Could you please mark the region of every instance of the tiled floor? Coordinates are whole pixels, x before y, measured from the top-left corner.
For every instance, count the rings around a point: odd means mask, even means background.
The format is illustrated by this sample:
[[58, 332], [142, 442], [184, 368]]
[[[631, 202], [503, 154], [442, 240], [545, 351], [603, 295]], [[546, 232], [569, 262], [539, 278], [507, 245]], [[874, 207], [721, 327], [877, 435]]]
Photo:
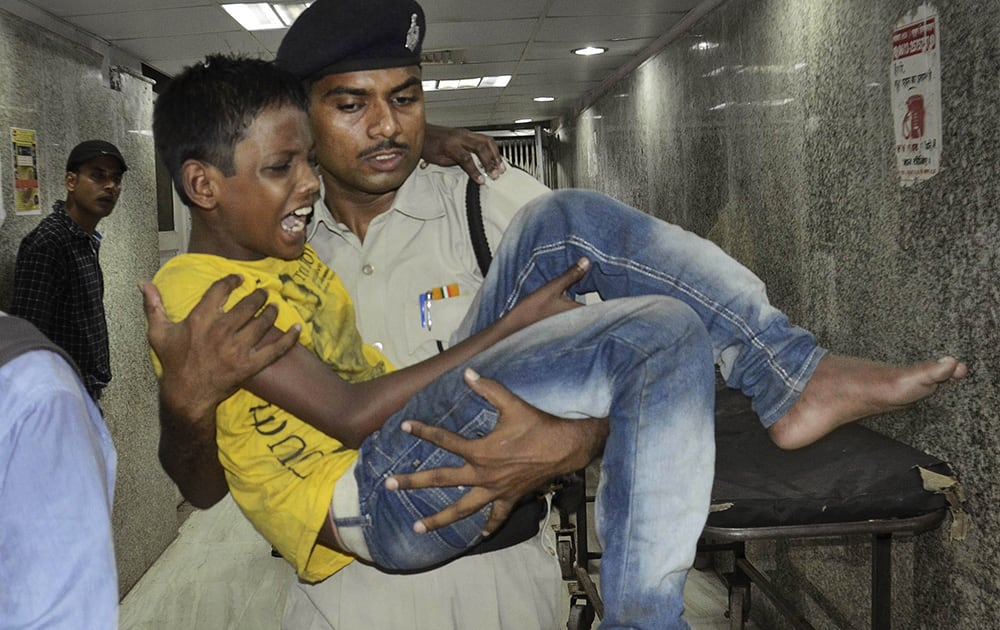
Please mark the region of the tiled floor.
[[[210, 510], [194, 512], [182, 525], [179, 536], [123, 600], [120, 610], [120, 629], [125, 630], [275, 630], [279, 628], [284, 595], [292, 570], [284, 561], [270, 557], [270, 546], [252, 529], [231, 500], [227, 499]], [[723, 615], [726, 605], [726, 590], [713, 574], [691, 571], [684, 596], [688, 620], [694, 630], [722, 630], [730, 626]]]

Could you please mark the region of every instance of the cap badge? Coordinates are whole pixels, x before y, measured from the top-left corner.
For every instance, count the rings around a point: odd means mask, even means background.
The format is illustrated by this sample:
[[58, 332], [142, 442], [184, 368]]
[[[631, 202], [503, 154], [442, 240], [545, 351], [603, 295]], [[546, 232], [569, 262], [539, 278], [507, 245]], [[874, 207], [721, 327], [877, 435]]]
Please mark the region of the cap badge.
[[411, 21], [409, 29], [407, 33], [405, 47], [412, 52], [415, 50], [418, 44], [419, 40], [420, 29], [417, 23], [418, 15], [415, 13], [411, 15]]

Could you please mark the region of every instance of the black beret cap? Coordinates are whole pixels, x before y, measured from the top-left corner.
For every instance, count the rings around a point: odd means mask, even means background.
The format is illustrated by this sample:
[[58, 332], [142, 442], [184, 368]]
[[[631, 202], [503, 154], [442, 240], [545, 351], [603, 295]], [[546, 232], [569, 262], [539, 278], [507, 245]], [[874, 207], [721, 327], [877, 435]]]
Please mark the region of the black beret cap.
[[413, 0], [317, 0], [300, 14], [282, 40], [276, 56], [276, 64], [304, 80], [314, 80], [330, 74], [419, 65], [421, 46], [426, 29], [425, 16], [419, 4]]
[[117, 147], [109, 142], [101, 140], [87, 140], [75, 146], [71, 151], [68, 157], [66, 167], [66, 171], [75, 171], [83, 164], [89, 161], [106, 155], [115, 158], [119, 163], [123, 173], [128, 170], [126, 163], [121, 153]]

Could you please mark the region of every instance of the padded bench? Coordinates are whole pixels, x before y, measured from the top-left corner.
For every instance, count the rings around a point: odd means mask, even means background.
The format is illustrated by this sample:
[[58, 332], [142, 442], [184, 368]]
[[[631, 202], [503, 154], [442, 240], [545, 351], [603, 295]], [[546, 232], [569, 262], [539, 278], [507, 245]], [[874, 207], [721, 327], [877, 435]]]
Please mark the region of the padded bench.
[[799, 539], [852, 535], [872, 536], [871, 628], [881, 630], [891, 628], [891, 546], [893, 535], [919, 533], [939, 526], [950, 506], [945, 495], [924, 490], [920, 468], [949, 477], [954, 476], [948, 465], [937, 458], [856, 423], [843, 427], [816, 443], [795, 451], [783, 451], [773, 444], [743, 394], [723, 386], [717, 391], [716, 414], [717, 459], [711, 511], [702, 538], [701, 549], [733, 553], [733, 571], [724, 576], [728, 587], [731, 628], [742, 628], [750, 609], [750, 584], [756, 585], [795, 628], [813, 628], [785, 600], [766, 577], [745, 556], [745, 542], [758, 540]]
[[[945, 495], [924, 490], [919, 467], [950, 478], [953, 473], [945, 462], [856, 423], [843, 427], [811, 446], [788, 452], [775, 446], [752, 410], [748, 398], [719, 382], [716, 405], [716, 474], [712, 494], [712, 507], [698, 551], [732, 553], [732, 571], [722, 576], [728, 588], [730, 628], [740, 629], [749, 618], [751, 584], [755, 585], [796, 628], [813, 628], [745, 556], [746, 541], [821, 538], [861, 534], [872, 536], [872, 629], [887, 630], [891, 625], [891, 542], [895, 534], [915, 534], [939, 526], [950, 506]], [[587, 548], [587, 503], [582, 501], [576, 512], [575, 532], [572, 537], [575, 566], [568, 571], [564, 561], [564, 576], [572, 580], [569, 630], [585, 630], [602, 612], [602, 603], [588, 573], [589, 561], [601, 557]], [[561, 561], [569, 555], [560, 547]]]

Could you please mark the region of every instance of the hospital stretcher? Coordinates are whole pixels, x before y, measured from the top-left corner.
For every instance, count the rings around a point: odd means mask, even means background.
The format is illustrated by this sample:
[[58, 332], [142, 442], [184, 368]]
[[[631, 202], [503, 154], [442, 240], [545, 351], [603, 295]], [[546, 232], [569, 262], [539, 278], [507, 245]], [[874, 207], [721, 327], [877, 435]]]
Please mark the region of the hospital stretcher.
[[[719, 574], [728, 589], [728, 615], [731, 629], [742, 629], [749, 618], [752, 584], [795, 629], [813, 628], [763, 572], [745, 556], [747, 541], [804, 540], [863, 535], [871, 540], [871, 628], [885, 630], [891, 627], [891, 544], [894, 536], [915, 534], [938, 527], [955, 501], [954, 496], [925, 490], [922, 475], [928, 472], [943, 476], [937, 479], [955, 479], [948, 465], [937, 458], [855, 423], [841, 428], [819, 442], [797, 451], [782, 451], [773, 444], [750, 407], [749, 401], [739, 392], [719, 385], [716, 404], [716, 473], [712, 494], [712, 509], [699, 544], [699, 559], [721, 553], [728, 570]], [[567, 630], [586, 630], [602, 612], [602, 603], [592, 577], [594, 564], [601, 554], [591, 550], [587, 538], [588, 516], [587, 505], [594, 497], [587, 496], [575, 505], [575, 523], [569, 523], [563, 513], [556, 538], [564, 575], [570, 585], [570, 613]]]

